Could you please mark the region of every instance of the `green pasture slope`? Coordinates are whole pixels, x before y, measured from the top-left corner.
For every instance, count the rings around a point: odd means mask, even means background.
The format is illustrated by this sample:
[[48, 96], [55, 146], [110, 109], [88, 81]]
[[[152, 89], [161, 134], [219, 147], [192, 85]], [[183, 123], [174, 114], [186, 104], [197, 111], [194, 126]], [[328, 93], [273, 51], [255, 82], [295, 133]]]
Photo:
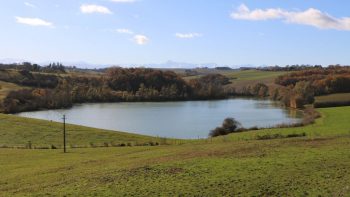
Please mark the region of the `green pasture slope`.
[[318, 96], [314, 99], [316, 99], [316, 102], [343, 102], [350, 101], [350, 93], [336, 93], [338, 94], [333, 94], [322, 96]]
[[282, 75], [289, 73], [288, 71], [270, 71], [250, 70], [244, 70], [242, 71], [233, 71], [222, 73], [224, 75], [228, 77], [232, 83], [232, 84], [229, 85], [236, 88], [241, 88], [245, 86], [251, 85], [255, 85], [257, 83], [263, 83], [270, 86], [277, 86], [274, 82], [275, 78]]
[[[273, 129], [240, 133], [214, 139], [189, 142], [179, 145], [121, 147], [69, 149], [67, 154], [63, 154], [62, 150], [30, 149], [12, 149], [4, 148], [0, 149], [0, 196], [130, 196], [350, 196], [350, 107], [338, 107], [336, 108], [319, 109], [323, 116], [313, 125], [300, 128]], [[283, 135], [291, 134], [305, 132], [305, 137], [264, 140], [256, 140], [257, 136], [269, 133], [277, 133]], [[0, 121], [2, 142], [11, 142], [10, 138], [4, 140], [4, 126]], [[29, 118], [26, 127], [30, 127], [31, 122], [38, 126], [46, 121], [34, 121]], [[14, 117], [1, 114], [1, 119]], [[91, 135], [99, 135], [100, 131], [95, 130]], [[19, 136], [26, 130], [17, 130]], [[15, 119], [21, 123], [25, 119]], [[11, 127], [18, 127], [15, 123]]]
[[233, 79], [242, 81], [251, 80], [259, 80], [268, 79], [272, 79], [272, 80], [281, 75], [288, 73], [289, 72], [283, 71], [268, 71], [250, 70], [245, 70], [243, 71], [236, 71], [224, 73], [223, 74]]
[[345, 102], [349, 103], [350, 101], [350, 93], [338, 93], [336, 94], [332, 94], [328, 95], [320, 96], [315, 97], [315, 103], [347, 103]]
[[275, 78], [281, 75], [288, 73], [288, 71], [271, 71], [251, 70], [211, 70], [211, 72], [202, 72], [204, 73], [199, 72], [199, 75], [185, 77], [183, 78], [187, 80], [191, 79], [206, 75], [207, 74], [215, 74], [215, 73], [224, 75], [231, 79], [234, 82], [249, 82], [247, 81], [259, 82], [263, 81], [264, 82], [273, 82]]
[[[24, 148], [30, 144], [34, 148], [41, 149], [50, 148], [53, 146], [58, 148], [62, 147], [62, 138], [63, 128], [61, 123], [46, 121], [35, 119], [19, 117], [14, 115], [10, 115], [0, 114], [0, 147], [19, 148]], [[68, 147], [78, 147], [123, 146], [130, 146], [153, 144], [165, 144], [182, 143], [183, 140], [165, 139], [122, 132], [112, 131], [67, 124], [66, 127], [67, 133], [67, 143]]]

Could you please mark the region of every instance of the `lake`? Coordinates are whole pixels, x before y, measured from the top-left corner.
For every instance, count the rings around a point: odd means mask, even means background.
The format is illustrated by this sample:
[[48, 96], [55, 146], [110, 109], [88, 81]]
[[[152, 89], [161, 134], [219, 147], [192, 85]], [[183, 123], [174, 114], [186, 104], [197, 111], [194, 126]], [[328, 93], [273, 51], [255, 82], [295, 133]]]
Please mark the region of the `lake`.
[[283, 123], [294, 123], [300, 121], [303, 114], [299, 111], [281, 108], [277, 102], [265, 100], [235, 98], [225, 100], [203, 101], [165, 102], [148, 102], [130, 103], [126, 102], [118, 103], [80, 104], [70, 109], [49, 110], [32, 112], [27, 112], [16, 114], [19, 116], [62, 122], [62, 116], [65, 114], [69, 123], [97, 128], [122, 131], [140, 134], [163, 137], [186, 138], [206, 138], [211, 130], [220, 125], [226, 117], [232, 117], [239, 121], [245, 127], [250, 127], [254, 126], [265, 127]]

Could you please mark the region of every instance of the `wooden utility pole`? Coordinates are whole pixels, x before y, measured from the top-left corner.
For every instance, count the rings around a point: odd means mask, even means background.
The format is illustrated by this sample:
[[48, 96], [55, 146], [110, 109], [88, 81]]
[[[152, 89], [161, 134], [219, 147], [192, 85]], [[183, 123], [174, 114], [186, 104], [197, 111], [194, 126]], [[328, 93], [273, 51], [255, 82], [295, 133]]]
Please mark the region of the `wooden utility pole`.
[[65, 125], [66, 117], [67, 116], [63, 115], [63, 143], [64, 153], [66, 153], [66, 129]]

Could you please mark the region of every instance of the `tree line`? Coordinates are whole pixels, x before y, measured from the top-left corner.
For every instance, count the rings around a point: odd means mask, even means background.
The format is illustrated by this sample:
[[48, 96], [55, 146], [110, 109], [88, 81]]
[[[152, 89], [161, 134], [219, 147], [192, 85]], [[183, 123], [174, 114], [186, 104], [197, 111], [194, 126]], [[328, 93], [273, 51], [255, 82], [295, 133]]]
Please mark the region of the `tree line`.
[[298, 71], [283, 75], [276, 78], [275, 81], [276, 84], [280, 85], [279, 88], [275, 89], [273, 94], [273, 98], [282, 101], [287, 106], [298, 108], [306, 104], [310, 104], [314, 103], [314, 96], [318, 96], [323, 95], [337, 93], [346, 93], [350, 92], [350, 67], [330, 66], [326, 68], [316, 68]]
[[291, 86], [295, 86], [298, 82], [302, 82], [302, 81], [310, 83], [310, 85], [314, 91], [315, 95], [322, 95], [336, 93], [343, 93], [350, 92], [350, 67], [329, 67], [327, 68], [319, 68], [311, 69], [295, 72], [277, 77], [275, 83], [286, 87]]
[[[346, 93], [350, 92], [350, 67], [346, 66], [332, 65], [328, 67], [316, 66], [307, 67], [301, 66], [297, 66], [291, 70], [297, 70], [280, 76], [275, 79], [274, 84], [267, 85], [262, 83], [251, 84], [237, 88], [231, 87], [225, 87], [225, 93], [234, 96], [240, 96], [259, 97], [264, 98], [268, 97], [271, 99], [281, 101], [285, 106], [295, 108], [301, 108], [307, 104], [313, 104], [316, 96], [338, 93]], [[287, 66], [286, 70], [289, 70]]]
[[331, 66], [326, 68], [315, 66], [303, 70], [291, 72], [287, 74], [277, 77], [273, 85], [269, 84], [259, 83], [243, 86], [238, 89], [230, 85], [230, 79], [220, 74], [211, 74], [199, 77], [186, 81], [179, 75], [171, 71], [164, 71], [146, 68], [127, 68], [115, 67], [109, 68], [95, 74], [90, 74], [86, 72], [51, 73], [31, 71], [31, 69], [25, 69], [21, 70], [13, 69], [0, 69], [0, 80], [13, 83], [24, 86], [24, 90], [14, 91], [10, 92], [0, 105], [0, 110], [7, 113], [13, 113], [17, 112], [41, 109], [64, 108], [72, 106], [74, 103], [95, 102], [116, 102], [127, 101], [131, 102], [140, 101], [170, 101], [216, 99], [226, 98], [230, 96], [243, 96], [269, 98], [280, 101], [289, 107], [298, 108], [302, 107], [306, 104], [310, 104], [314, 102], [314, 96], [335, 93], [343, 93], [350, 92], [350, 67], [338, 66]]
[[223, 86], [229, 83], [229, 79], [223, 75], [215, 74], [201, 77], [186, 81], [174, 72], [157, 70], [145, 68], [128, 68], [112, 67], [102, 74], [98, 74], [93, 75], [77, 73], [71, 73], [63, 75], [59, 74], [55, 74], [39, 73], [26, 70], [15, 71], [11, 70], [0, 70], [0, 80], [18, 84], [27, 87], [22, 90], [10, 92], [4, 100], [1, 107], [5, 113], [11, 113], [41, 109], [65, 108], [71, 106], [75, 103], [93, 102], [148, 101], [165, 101], [188, 100], [213, 99], [222, 98], [226, 97]]
[[21, 63], [5, 64], [1, 64], [0, 62], [0, 69], [4, 70], [5, 69], [12, 69], [24, 71], [38, 72], [51, 73], [66, 73], [66, 69], [69, 67], [64, 66], [62, 63], [58, 62], [49, 63], [49, 64], [45, 66], [41, 66], [38, 64], [33, 64], [30, 62], [25, 62]]

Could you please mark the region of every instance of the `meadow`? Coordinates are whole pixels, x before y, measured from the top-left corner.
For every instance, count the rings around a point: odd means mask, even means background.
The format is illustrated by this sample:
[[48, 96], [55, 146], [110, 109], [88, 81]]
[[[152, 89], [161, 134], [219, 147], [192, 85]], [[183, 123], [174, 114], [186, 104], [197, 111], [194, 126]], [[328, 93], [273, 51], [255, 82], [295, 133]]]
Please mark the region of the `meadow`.
[[323, 96], [317, 96], [316, 98], [316, 102], [332, 102], [330, 101], [337, 102], [343, 102], [350, 101], [350, 93], [340, 93], [336, 94], [332, 94]]
[[[350, 107], [333, 108], [319, 109], [322, 115], [315, 124], [304, 127], [296, 128], [272, 129], [232, 134], [225, 137], [219, 137], [212, 140], [203, 140], [189, 141], [176, 145], [118, 147], [68, 149], [68, 153], [64, 155], [63, 150], [0, 148], [0, 177], [0, 196], [75, 196], [79, 195], [88, 196], [198, 196], [225, 196], [230, 195], [265, 196], [350, 196], [350, 151], [350, 123], [348, 119], [350, 112]], [[265, 140], [257, 140], [257, 136], [275, 133], [285, 136], [305, 131], [306, 137], [281, 138]], [[28, 119], [25, 128], [30, 128], [30, 125], [53, 124], [45, 121]], [[27, 136], [27, 140], [41, 133], [40, 139], [44, 142], [47, 131], [38, 131]], [[15, 117], [8, 115], [1, 115], [2, 120], [24, 121], [25, 119]], [[90, 131], [91, 139], [101, 135], [101, 131], [95, 130]], [[25, 135], [28, 131], [23, 128], [17, 130], [17, 135]], [[3, 143], [11, 141], [11, 136], [2, 136]], [[145, 140], [146, 136], [135, 136]], [[81, 132], [90, 130], [82, 127]], [[12, 123], [12, 127], [17, 128], [17, 124]], [[58, 134], [55, 139], [61, 141]], [[70, 131], [72, 136], [77, 131]], [[122, 133], [116, 133], [116, 138]], [[88, 143], [89, 139], [81, 144]], [[5, 133], [2, 128], [1, 134]]]
[[258, 80], [260, 81], [266, 79], [273, 79], [278, 76], [288, 73], [287, 71], [269, 71], [251, 70], [241, 70], [239, 71], [223, 73], [225, 75], [228, 77], [229, 77], [234, 80], [241, 81], [254, 80]]
[[[50, 149], [53, 147], [60, 148], [62, 147], [63, 129], [62, 123], [26, 118], [18, 117], [14, 115], [10, 115], [0, 114], [0, 147], [15, 148], [28, 148], [29, 144], [31, 148], [42, 149]], [[67, 146], [74, 148], [110, 146], [134, 146], [153, 145], [168, 144], [181, 143], [185, 140], [166, 139], [122, 132], [118, 131], [111, 131], [68, 124], [66, 124], [67, 136]]]
[[[250, 82], [254, 83], [259, 82], [269, 83], [273, 83], [275, 78], [278, 76], [288, 73], [288, 71], [264, 71], [252, 69], [253, 70], [223, 70], [203, 69], [195, 69], [193, 70], [198, 72], [198, 75], [192, 76], [184, 77], [184, 79], [188, 80], [209, 74], [221, 74], [227, 77], [231, 80], [231, 82], [240, 84], [241, 83], [246, 82]], [[177, 73], [182, 74], [184, 74], [184, 72], [177, 71]]]
[[345, 106], [349, 106], [350, 104], [350, 93], [339, 93], [335, 94], [331, 94], [322, 96], [318, 96], [315, 98], [315, 102], [313, 106], [322, 108], [323, 107], [328, 107]]

